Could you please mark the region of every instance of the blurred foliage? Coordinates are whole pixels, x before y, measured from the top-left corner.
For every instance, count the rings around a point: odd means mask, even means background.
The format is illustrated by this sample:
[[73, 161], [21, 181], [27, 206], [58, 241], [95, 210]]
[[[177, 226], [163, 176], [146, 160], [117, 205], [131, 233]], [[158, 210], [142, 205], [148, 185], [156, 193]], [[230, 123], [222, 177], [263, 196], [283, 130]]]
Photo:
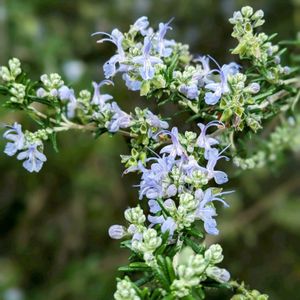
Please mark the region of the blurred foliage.
[[[0, 300], [20, 300], [111, 299], [117, 267], [126, 262], [126, 253], [118, 250], [118, 244], [108, 239], [107, 230], [110, 224], [121, 222], [123, 208], [137, 201], [137, 193], [131, 186], [136, 182], [136, 178], [127, 177], [121, 178], [122, 169], [118, 155], [127, 151], [126, 142], [118, 137], [104, 136], [96, 140], [89, 136], [76, 133], [60, 136], [60, 154], [55, 153], [48, 147], [48, 162], [40, 174], [28, 174], [16, 160], [2, 156], [0, 161], [1, 177], [0, 202]], [[227, 20], [233, 11], [246, 4], [265, 10], [266, 18], [265, 32], [278, 32], [281, 39], [293, 38], [300, 29], [300, 0], [218, 0], [207, 1], [203, 0], [116, 0], [104, 1], [96, 0], [74, 1], [44, 0], [0, 0], [0, 64], [5, 64], [9, 57], [18, 56], [24, 63], [24, 68], [35, 78], [46, 72], [61, 72], [78, 88], [88, 87], [92, 79], [98, 81], [103, 78], [101, 64], [112, 55], [112, 46], [108, 44], [98, 45], [90, 35], [96, 31], [110, 31], [115, 27], [125, 30], [138, 16], [147, 15], [154, 24], [175, 17], [171, 34], [176, 39], [191, 45], [192, 52], [203, 54], [209, 53], [222, 63], [232, 59], [226, 49], [233, 47], [234, 40], [230, 37], [231, 27]], [[232, 188], [237, 192], [230, 198], [231, 208], [222, 211], [220, 228], [224, 228], [219, 237], [223, 243], [226, 260], [224, 264], [234, 276], [269, 294], [272, 299], [297, 299], [299, 292], [295, 287], [300, 285], [300, 217], [300, 191], [299, 156], [287, 153], [279, 168], [268, 168], [244, 173], [231, 181]], [[122, 107], [130, 109], [140, 101], [136, 94], [128, 93], [121, 83], [115, 91], [115, 97]], [[1, 110], [1, 122], [9, 122], [16, 118]], [[226, 299], [225, 295], [212, 295], [211, 299]], [[1, 140], [0, 148], [5, 147]], [[27, 120], [22, 120], [25, 127]]]

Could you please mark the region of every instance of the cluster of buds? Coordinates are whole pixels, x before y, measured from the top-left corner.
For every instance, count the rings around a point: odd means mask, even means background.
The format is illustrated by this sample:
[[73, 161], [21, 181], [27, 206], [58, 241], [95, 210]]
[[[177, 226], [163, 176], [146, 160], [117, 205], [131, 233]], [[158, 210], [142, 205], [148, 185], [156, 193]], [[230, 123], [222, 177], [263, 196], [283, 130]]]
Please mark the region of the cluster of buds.
[[220, 245], [214, 244], [209, 247], [203, 254], [195, 254], [191, 248], [184, 248], [181, 252], [177, 253], [173, 260], [174, 267], [177, 277], [173, 282], [171, 286], [172, 293], [175, 297], [182, 298], [189, 295], [192, 289], [197, 287], [201, 289], [201, 283], [209, 277], [221, 283], [225, 283], [229, 281], [230, 275], [228, 271], [224, 269], [214, 266], [219, 263], [223, 260], [222, 249]]
[[0, 69], [0, 78], [5, 82], [14, 82], [18, 76], [22, 73], [20, 60], [16, 58], [13, 58], [8, 61], [8, 66], [2, 66]]
[[115, 293], [114, 294], [114, 298], [117, 300], [141, 300], [141, 298], [137, 295], [136, 291], [133, 286], [130, 280], [127, 277], [122, 280], [120, 280], [117, 284], [117, 289]]
[[232, 54], [238, 54], [241, 59], [251, 59], [254, 65], [259, 66], [262, 70], [264, 76], [269, 83], [276, 84], [280, 84], [282, 77], [290, 72], [290, 68], [286, 66], [282, 66], [280, 57], [281, 53], [278, 45], [274, 45], [270, 42], [273, 37], [263, 33], [255, 33], [256, 28], [264, 24], [264, 15], [263, 10], [253, 11], [252, 7], [246, 6], [239, 11], [235, 12], [232, 18], [229, 19], [229, 22], [234, 25], [232, 36], [237, 39], [239, 43], [237, 47], [233, 49]]

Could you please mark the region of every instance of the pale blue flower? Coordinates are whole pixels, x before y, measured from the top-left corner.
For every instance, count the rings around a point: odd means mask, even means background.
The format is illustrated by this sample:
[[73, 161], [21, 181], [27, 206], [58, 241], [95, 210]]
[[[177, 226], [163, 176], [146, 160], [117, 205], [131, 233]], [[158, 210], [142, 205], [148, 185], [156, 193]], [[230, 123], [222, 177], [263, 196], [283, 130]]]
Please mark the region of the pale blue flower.
[[134, 57], [132, 60], [132, 62], [141, 66], [139, 69], [140, 74], [144, 81], [145, 80], [149, 80], [153, 78], [155, 73], [154, 65], [159, 63], [163, 63], [161, 59], [155, 56], [152, 56], [150, 53], [152, 47], [152, 43], [149, 37], [147, 35], [144, 39], [144, 42], [143, 51], [142, 55]]
[[124, 80], [126, 85], [128, 89], [133, 91], [137, 91], [141, 89], [141, 85], [142, 83], [141, 81], [132, 79], [127, 73], [124, 73], [122, 76], [123, 80]]
[[96, 106], [102, 107], [106, 104], [105, 103], [113, 98], [111, 95], [107, 94], [101, 94], [100, 92], [100, 88], [104, 85], [113, 85], [113, 82], [109, 80], [104, 80], [99, 83], [99, 84], [95, 82], [92, 83], [94, 89], [94, 93], [91, 102], [91, 104], [98, 105]]
[[204, 86], [207, 89], [212, 91], [205, 94], [205, 100], [206, 104], [211, 105], [215, 105], [219, 101], [223, 94], [225, 94], [229, 92], [230, 91], [227, 80], [229, 75], [235, 75], [239, 70], [239, 65], [233, 62], [229, 64], [225, 64], [220, 68], [218, 64], [216, 63], [218, 65], [219, 69], [212, 70], [211, 72], [213, 71], [219, 73], [220, 77], [220, 81], [218, 82], [210, 82]]
[[177, 227], [177, 223], [175, 221], [172, 217], [168, 217], [162, 224], [161, 229], [162, 233], [164, 233], [168, 231], [170, 236], [172, 237]]
[[201, 167], [193, 156], [189, 156], [185, 163], [182, 165], [182, 169], [187, 176], [192, 176], [194, 172], [200, 170], [200, 172], [203, 168]]
[[151, 226], [157, 225], [158, 224], [162, 224], [165, 220], [164, 216], [160, 215], [161, 216], [156, 216], [148, 215], [148, 220], [151, 224]]
[[199, 147], [204, 149], [205, 150], [204, 154], [206, 159], [207, 159], [207, 151], [211, 149], [211, 146], [213, 146], [219, 143], [218, 140], [215, 139], [206, 134], [207, 129], [213, 126], [220, 127], [218, 126], [223, 126], [224, 128], [224, 124], [222, 122], [218, 121], [211, 121], [206, 125], [199, 123], [197, 124], [201, 131], [201, 132], [197, 139], [196, 144]]
[[148, 219], [152, 226], [159, 224], [161, 224], [161, 232], [164, 233], [168, 231], [170, 236], [172, 237], [177, 227], [177, 225], [173, 218], [172, 217], [168, 217], [166, 218], [163, 216], [153, 216], [149, 215], [148, 218]]
[[199, 201], [199, 205], [195, 214], [195, 215], [197, 219], [201, 219], [204, 223], [204, 228], [207, 233], [212, 235], [216, 235], [220, 232], [217, 228], [217, 223], [214, 217], [217, 216], [215, 207], [211, 205], [213, 201], [218, 201], [222, 203], [225, 207], [228, 207], [228, 205], [224, 200], [219, 197], [220, 196], [227, 193], [212, 194], [212, 189], [208, 188], [204, 193], [202, 190], [197, 190], [195, 194], [195, 196]]
[[58, 93], [59, 98], [64, 101], [67, 100], [69, 100], [71, 95], [71, 89], [65, 85], [63, 85], [63, 86], [59, 88]]
[[75, 112], [78, 106], [78, 102], [75, 96], [75, 94], [74, 90], [64, 85], [64, 86], [61, 87], [57, 92], [59, 99], [66, 102], [67, 103], [66, 108], [66, 114], [69, 119], [71, 119], [75, 117]]
[[197, 84], [198, 88], [203, 88], [206, 84], [215, 82], [211, 78], [211, 74], [215, 72], [216, 70], [217, 74], [219, 71], [215, 69], [210, 70], [209, 60], [210, 62], [210, 57], [208, 56], [199, 56], [193, 60], [196, 62], [200, 62], [202, 67], [203, 68], [197, 68], [197, 72], [193, 75], [192, 80], [197, 81]]
[[179, 86], [179, 91], [183, 94], [189, 99], [193, 100], [198, 98], [200, 93], [197, 84], [183, 84]]
[[176, 156], [185, 157], [187, 156], [186, 153], [185, 149], [183, 147], [180, 143], [179, 139], [179, 135], [177, 127], [173, 127], [171, 131], [169, 131], [165, 130], [160, 132], [170, 136], [171, 138], [172, 143], [171, 144], [166, 146], [161, 149], [160, 153], [168, 153], [171, 157], [175, 158]]
[[130, 31], [139, 32], [144, 36], [148, 34], [149, 34], [149, 30], [151, 31], [150, 27], [148, 30], [149, 23], [148, 18], [145, 16], [141, 16], [143, 17], [138, 18], [132, 26], [131, 25]]
[[150, 169], [142, 167], [141, 170], [142, 174], [139, 193], [139, 199], [142, 199], [145, 195], [149, 199], [153, 199], [162, 198], [166, 197], [169, 198], [168, 193], [168, 188], [170, 185], [168, 178], [169, 173], [171, 170], [175, 162], [173, 158], [169, 156], [162, 156], [164, 157], [151, 158], [147, 161], [155, 161], [151, 165]]
[[[124, 36], [118, 29], [114, 29], [111, 34], [110, 34], [103, 32], [97, 32], [92, 35], [96, 35], [100, 34], [106, 36], [106, 37], [97, 41], [97, 43], [101, 43], [107, 41], [113, 43], [117, 48], [117, 52], [118, 53], [113, 56], [105, 63], [103, 67], [104, 73], [106, 78], [109, 78], [113, 76], [119, 71], [121, 71], [121, 69], [127, 68], [126, 66], [122, 64], [126, 59], [124, 50], [122, 44], [124, 37]], [[117, 62], [119, 65], [119, 69], [117, 69]]]
[[69, 99], [67, 100], [68, 102], [66, 107], [67, 109], [66, 114], [69, 119], [71, 119], [75, 117], [75, 112], [78, 106], [78, 103], [73, 89], [70, 89]]
[[210, 60], [209, 56], [205, 56], [205, 55], [203, 56], [199, 56], [195, 59], [193, 60], [196, 62], [200, 62], [202, 66], [203, 71], [204, 72], [200, 74], [204, 77], [205, 77], [209, 75], [211, 71], [210, 68], [209, 62]]
[[121, 128], [127, 128], [130, 126], [131, 122], [131, 117], [126, 112], [122, 111], [116, 102], [113, 102], [111, 105], [111, 110], [113, 114], [112, 117], [107, 126], [109, 132], [116, 132]]
[[161, 120], [158, 116], [154, 114], [149, 110], [147, 110], [145, 114], [146, 120], [146, 122], [151, 126], [160, 129], [167, 129], [169, 126], [168, 122]]
[[135, 240], [142, 241], [143, 237], [143, 235], [139, 228], [135, 225], [134, 224], [130, 224], [130, 225], [127, 230], [128, 233], [132, 235], [132, 241]]
[[218, 171], [214, 170], [214, 169], [216, 165], [217, 161], [223, 158], [227, 160], [229, 159], [225, 156], [221, 156], [221, 154], [226, 148], [221, 152], [219, 153], [217, 149], [211, 149], [207, 151], [206, 156], [208, 160], [206, 167], [207, 168], [201, 168], [208, 178], [209, 179], [215, 178], [214, 179], [217, 184], [223, 184], [227, 182], [228, 181], [228, 177], [226, 173], [222, 171]]
[[166, 40], [164, 38], [168, 30], [172, 30], [172, 27], [169, 26], [171, 22], [172, 22], [174, 18], [171, 19], [171, 20], [166, 23], [160, 23], [159, 25], [159, 29], [157, 35], [157, 51], [160, 57], [169, 57], [172, 53], [173, 49], [172, 48], [175, 44], [175, 42], [174, 41]]
[[148, 203], [150, 210], [151, 213], [155, 214], [160, 211], [161, 211], [161, 207], [160, 206], [156, 200], [150, 199], [148, 202]]
[[42, 167], [44, 162], [47, 160], [45, 155], [37, 149], [42, 146], [42, 142], [38, 141], [28, 145], [27, 149], [19, 153], [17, 157], [18, 160], [25, 160], [23, 163], [23, 167], [30, 172], [38, 172], [40, 171]]
[[15, 155], [17, 151], [23, 149], [24, 147], [25, 139], [24, 135], [22, 131], [22, 126], [16, 122], [11, 126], [7, 126], [9, 129], [3, 135], [3, 137], [9, 141], [6, 145], [4, 152], [6, 155], [11, 156]]

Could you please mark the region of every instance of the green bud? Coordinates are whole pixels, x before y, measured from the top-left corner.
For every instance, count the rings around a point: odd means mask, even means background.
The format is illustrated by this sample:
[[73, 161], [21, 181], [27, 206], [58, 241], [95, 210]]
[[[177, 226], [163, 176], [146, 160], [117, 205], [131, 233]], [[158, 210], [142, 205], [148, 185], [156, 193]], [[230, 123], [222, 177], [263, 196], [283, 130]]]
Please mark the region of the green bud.
[[211, 266], [207, 268], [206, 271], [207, 276], [221, 283], [224, 283], [229, 281], [230, 280], [230, 276], [229, 272], [225, 269], [220, 268], [213, 266]]
[[139, 157], [139, 152], [134, 148], [132, 148], [131, 153], [132, 157], [136, 159]]
[[224, 110], [221, 117], [221, 121], [223, 122], [228, 120], [232, 116], [233, 112], [230, 108], [228, 108]]
[[25, 89], [26, 91], [26, 86], [22, 85], [24, 84], [13, 83], [12, 88], [11, 86], [10, 92], [12, 96], [10, 99], [11, 102], [21, 103], [20, 104], [24, 102], [24, 99], [26, 94]]
[[235, 114], [240, 117], [242, 117], [242, 116], [244, 112], [244, 108], [239, 106], [235, 108]]
[[251, 18], [253, 20], [258, 20], [263, 18], [264, 17], [264, 13], [263, 10], [257, 10], [253, 15]]
[[47, 74], [43, 74], [40, 78], [40, 79], [44, 85], [48, 90], [58, 89], [59, 88], [63, 85], [64, 85], [64, 81], [62, 80], [60, 75], [56, 73], [52, 73], [48, 75]]
[[129, 208], [125, 210], [124, 215], [126, 220], [131, 223], [134, 224], [139, 224], [137, 225], [143, 224], [146, 220], [146, 218], [143, 211], [140, 206], [138, 206], [134, 208]]
[[136, 291], [133, 287], [133, 283], [126, 277], [125, 279], [121, 280], [117, 283], [117, 290], [114, 294], [114, 299], [117, 300], [141, 300], [141, 298], [137, 295]]
[[265, 23], [265, 20], [261, 19], [259, 20], [257, 20], [253, 25], [254, 28], [261, 26]]
[[246, 22], [248, 23], [245, 23], [244, 28], [245, 32], [247, 33], [251, 33], [252, 31], [252, 26], [250, 22]]
[[166, 86], [166, 82], [165, 78], [161, 75], [158, 75], [154, 77], [151, 82], [154, 87], [154, 88], [158, 89], [165, 88]]
[[0, 69], [0, 77], [1, 77], [3, 81], [10, 82], [15, 81], [16, 77], [22, 72], [21, 68], [21, 64], [18, 58], [13, 58], [8, 61], [8, 67], [4, 66], [3, 65]]
[[85, 103], [89, 103], [91, 99], [91, 92], [87, 90], [81, 90], [79, 94], [79, 100], [81, 100], [81, 102]]
[[9, 60], [8, 65], [9, 63], [9, 68], [12, 76], [13, 76], [14, 80], [20, 73], [21, 75], [22, 70], [21, 69], [21, 65], [20, 60], [16, 58], [13, 58]]
[[139, 160], [144, 163], [146, 161], [147, 157], [147, 153], [145, 152], [140, 152], [139, 155]]
[[253, 12], [253, 8], [249, 6], [244, 6], [246, 7], [242, 7], [241, 12], [243, 16], [248, 18], [252, 16]]
[[219, 263], [223, 260], [224, 256], [222, 254], [222, 247], [218, 244], [214, 244], [210, 246], [209, 249], [206, 250], [204, 256], [206, 260], [210, 261], [211, 264], [215, 264]]
[[142, 96], [146, 96], [149, 93], [150, 89], [150, 81], [143, 81], [141, 85], [140, 95]]
[[148, 130], [148, 128], [146, 124], [142, 124], [140, 127], [140, 131], [142, 135], [143, 133], [143, 135], [147, 134]]
[[259, 121], [252, 117], [247, 117], [246, 120], [246, 124], [255, 132], [261, 128], [262, 128], [262, 127]]

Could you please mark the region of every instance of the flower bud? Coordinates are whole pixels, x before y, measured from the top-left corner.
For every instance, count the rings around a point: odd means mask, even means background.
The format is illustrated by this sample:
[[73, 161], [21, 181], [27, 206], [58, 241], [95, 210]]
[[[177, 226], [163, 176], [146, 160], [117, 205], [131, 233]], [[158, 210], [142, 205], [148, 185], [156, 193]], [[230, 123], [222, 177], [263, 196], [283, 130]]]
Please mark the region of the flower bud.
[[14, 79], [22, 72], [20, 67], [21, 65], [20, 60], [16, 58], [13, 58], [9, 60], [8, 65], [9, 63], [10, 72]]
[[258, 83], [254, 82], [255, 83], [250, 83], [252, 84], [248, 85], [246, 89], [247, 91], [248, 92], [252, 94], [255, 94], [259, 92], [260, 90], [260, 85]]
[[284, 74], [288, 75], [291, 71], [290, 67], [286, 66], [283, 68]]
[[126, 234], [126, 228], [124, 226], [118, 225], [112, 225], [111, 227], [110, 225], [109, 232], [108, 230], [109, 236], [113, 239], [119, 239], [123, 238]]
[[244, 6], [246, 7], [242, 7], [241, 11], [242, 15], [249, 18], [253, 13], [253, 8], [249, 6]]
[[225, 269], [220, 268], [216, 267], [208, 267], [206, 271], [207, 276], [221, 283], [224, 283], [229, 281], [230, 279], [230, 273]]
[[253, 15], [251, 19], [255, 21], [263, 18], [264, 17], [264, 13], [263, 10], [259, 10], [257, 11], [253, 14]]
[[222, 254], [222, 247], [218, 244], [214, 244], [210, 246], [209, 249], [206, 250], [204, 255], [206, 260], [210, 261], [211, 264], [215, 264], [219, 263], [223, 260], [224, 256]]
[[134, 208], [130, 208], [126, 209], [124, 213], [125, 219], [131, 223], [136, 224], [142, 224], [145, 222], [146, 218], [144, 214], [142, 209], [138, 206]]
[[47, 93], [44, 88], [39, 88], [36, 93], [37, 97], [42, 98], [46, 96], [47, 94]]

